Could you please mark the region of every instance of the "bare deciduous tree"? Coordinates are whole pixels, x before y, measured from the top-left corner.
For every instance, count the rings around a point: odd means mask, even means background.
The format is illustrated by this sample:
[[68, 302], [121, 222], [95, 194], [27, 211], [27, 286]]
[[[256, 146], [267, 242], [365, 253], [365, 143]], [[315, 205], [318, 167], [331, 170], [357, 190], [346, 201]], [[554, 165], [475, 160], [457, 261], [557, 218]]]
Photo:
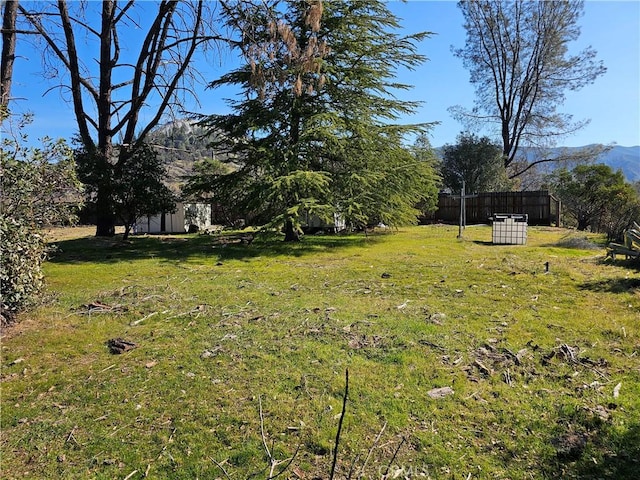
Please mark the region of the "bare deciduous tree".
[[[476, 106], [470, 111], [456, 106], [452, 113], [469, 126], [476, 124], [496, 126], [501, 141], [505, 167], [509, 167], [517, 159], [520, 148], [526, 146], [554, 146], [558, 139], [568, 135], [583, 127], [588, 121], [573, 121], [571, 115], [558, 113], [556, 109], [563, 103], [567, 91], [577, 90], [591, 83], [606, 71], [601, 61], [597, 61], [595, 49], [589, 47], [574, 55], [569, 53], [569, 44], [580, 36], [579, 19], [583, 12], [583, 1], [544, 1], [536, 2], [521, 0], [507, 2], [499, 0], [465, 0], [457, 3], [464, 16], [467, 35], [465, 47], [454, 51], [470, 72], [470, 79], [476, 90]], [[533, 160], [527, 159], [523, 169], [511, 171], [511, 177], [518, 176], [535, 164], [556, 160], [554, 157]]]
[[[155, 3], [109, 0], [98, 3], [59, 1], [45, 4], [28, 4], [32, 11], [22, 5], [18, 7], [23, 21], [41, 37], [45, 44], [43, 56], [51, 69], [48, 73], [59, 82], [59, 87], [70, 93], [78, 128], [78, 136], [84, 151], [91, 157], [99, 182], [96, 186], [97, 236], [114, 234], [114, 225], [112, 172], [114, 164], [129, 155], [128, 150], [136, 147], [167, 113], [180, 108], [186, 96], [198, 97], [193, 87], [198, 75], [191, 63], [198, 53], [222, 38], [208, 31], [214, 26], [212, 3], [201, 1], [180, 2], [165, 0]], [[115, 140], [123, 147], [115, 152], [113, 145]]]

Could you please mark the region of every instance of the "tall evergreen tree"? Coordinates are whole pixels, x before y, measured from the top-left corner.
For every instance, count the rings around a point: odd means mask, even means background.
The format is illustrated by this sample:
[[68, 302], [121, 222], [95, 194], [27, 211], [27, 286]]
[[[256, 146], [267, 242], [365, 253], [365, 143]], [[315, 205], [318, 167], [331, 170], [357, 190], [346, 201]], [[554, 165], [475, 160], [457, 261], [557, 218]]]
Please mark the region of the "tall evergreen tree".
[[435, 177], [430, 162], [419, 162], [403, 144], [404, 135], [426, 131], [428, 125], [398, 125], [394, 123], [401, 114], [411, 113], [417, 106], [416, 102], [398, 100], [392, 93], [411, 87], [394, 81], [397, 68], [414, 68], [426, 59], [417, 52], [416, 44], [428, 36], [426, 32], [402, 37], [394, 32], [400, 25], [382, 1], [360, 0], [333, 2], [311, 1], [307, 2], [274, 0], [257, 4], [246, 2], [224, 3], [225, 21], [238, 33], [238, 46], [245, 61], [240, 67], [211, 83], [212, 87], [232, 84], [242, 88], [242, 99], [230, 101], [233, 113], [206, 117], [203, 122], [215, 136], [214, 145], [235, 167], [232, 173], [216, 176], [208, 187], [223, 198], [235, 198], [251, 222], [285, 227], [285, 241], [297, 240], [300, 223], [304, 215], [315, 215], [327, 219], [337, 213], [353, 225], [382, 221], [394, 225], [415, 221], [417, 211], [413, 207], [426, 195], [433, 194]]

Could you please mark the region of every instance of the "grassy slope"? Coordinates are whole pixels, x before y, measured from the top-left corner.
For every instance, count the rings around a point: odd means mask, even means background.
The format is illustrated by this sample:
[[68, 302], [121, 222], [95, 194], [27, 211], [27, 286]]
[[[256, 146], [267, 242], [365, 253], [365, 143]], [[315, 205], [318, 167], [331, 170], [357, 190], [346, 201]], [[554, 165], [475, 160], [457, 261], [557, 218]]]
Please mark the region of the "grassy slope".
[[[454, 227], [431, 226], [405, 229], [395, 234], [371, 236], [309, 237], [298, 245], [258, 240], [249, 245], [219, 243], [209, 236], [138, 237], [126, 244], [90, 238], [60, 241], [61, 250], [45, 267], [53, 303], [32, 313], [2, 341], [2, 478], [125, 478], [224, 478], [267, 477], [260, 412], [267, 446], [276, 460], [287, 460], [300, 448], [285, 477], [328, 478], [347, 368], [350, 376], [349, 402], [340, 444], [338, 478], [357, 477], [377, 434], [386, 426], [365, 468], [365, 478], [379, 478], [403, 440], [394, 465], [435, 478], [633, 478], [640, 452], [640, 275], [634, 266], [603, 263], [603, 251], [571, 248], [575, 234], [560, 229], [530, 228], [527, 246], [493, 246], [490, 227], [468, 228], [461, 242]], [[139, 347], [121, 355], [111, 355], [104, 343], [115, 336], [135, 342]], [[452, 387], [455, 394], [434, 400], [426, 393], [436, 387]], [[85, 305], [98, 301], [113, 307], [111, 312], [89, 313]], [[618, 398], [613, 388], [621, 383]]]

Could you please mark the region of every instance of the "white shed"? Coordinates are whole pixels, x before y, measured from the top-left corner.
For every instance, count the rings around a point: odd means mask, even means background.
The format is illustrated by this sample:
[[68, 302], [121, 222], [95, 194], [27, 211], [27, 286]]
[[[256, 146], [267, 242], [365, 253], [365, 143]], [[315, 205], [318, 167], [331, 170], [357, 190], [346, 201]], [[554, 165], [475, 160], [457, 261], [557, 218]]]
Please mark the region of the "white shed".
[[139, 219], [134, 228], [134, 233], [187, 233], [191, 225], [196, 225], [200, 231], [212, 225], [211, 220], [211, 205], [199, 203], [177, 203], [175, 213], [166, 213], [153, 216], [149, 216]]
[[333, 215], [333, 222], [328, 222], [315, 215], [311, 215], [306, 213], [305, 224], [302, 228], [313, 232], [318, 231], [330, 231], [334, 233], [340, 232], [346, 229], [346, 222], [339, 214], [335, 213]]

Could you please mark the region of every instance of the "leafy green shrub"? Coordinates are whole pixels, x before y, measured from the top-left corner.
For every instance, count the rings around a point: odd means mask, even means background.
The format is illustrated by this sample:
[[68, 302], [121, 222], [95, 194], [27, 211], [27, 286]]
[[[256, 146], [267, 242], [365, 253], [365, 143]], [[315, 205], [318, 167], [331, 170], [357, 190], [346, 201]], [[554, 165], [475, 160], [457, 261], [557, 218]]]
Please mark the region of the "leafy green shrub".
[[565, 214], [566, 225], [576, 225], [578, 230], [585, 230], [589, 228], [595, 232], [607, 233], [608, 241], [621, 240], [624, 231], [630, 227], [640, 214], [640, 197], [634, 186], [627, 183], [621, 170], [615, 171], [609, 166], [604, 164], [595, 164], [591, 165], [579, 165], [571, 170], [564, 168], [555, 171], [549, 178], [552, 189], [562, 202]]
[[42, 142], [42, 148], [22, 146], [24, 142], [5, 139], [0, 150], [0, 172], [2, 191], [0, 202], [0, 250], [1, 264], [0, 277], [1, 283], [0, 324], [4, 326], [15, 321], [16, 313], [31, 304], [43, 285], [42, 263], [46, 255], [46, 243], [41, 229], [45, 226], [73, 223], [75, 211], [81, 202], [80, 185], [76, 178], [74, 161], [71, 149], [62, 141], [55, 141], [45, 138]]
[[43, 285], [43, 274], [40, 266], [45, 258], [46, 244], [42, 235], [32, 227], [14, 218], [7, 218], [3, 214], [0, 218], [0, 237], [2, 241], [0, 245], [0, 282], [1, 296], [0, 325], [5, 326], [14, 322], [17, 311], [31, 304], [34, 297], [41, 289]]

